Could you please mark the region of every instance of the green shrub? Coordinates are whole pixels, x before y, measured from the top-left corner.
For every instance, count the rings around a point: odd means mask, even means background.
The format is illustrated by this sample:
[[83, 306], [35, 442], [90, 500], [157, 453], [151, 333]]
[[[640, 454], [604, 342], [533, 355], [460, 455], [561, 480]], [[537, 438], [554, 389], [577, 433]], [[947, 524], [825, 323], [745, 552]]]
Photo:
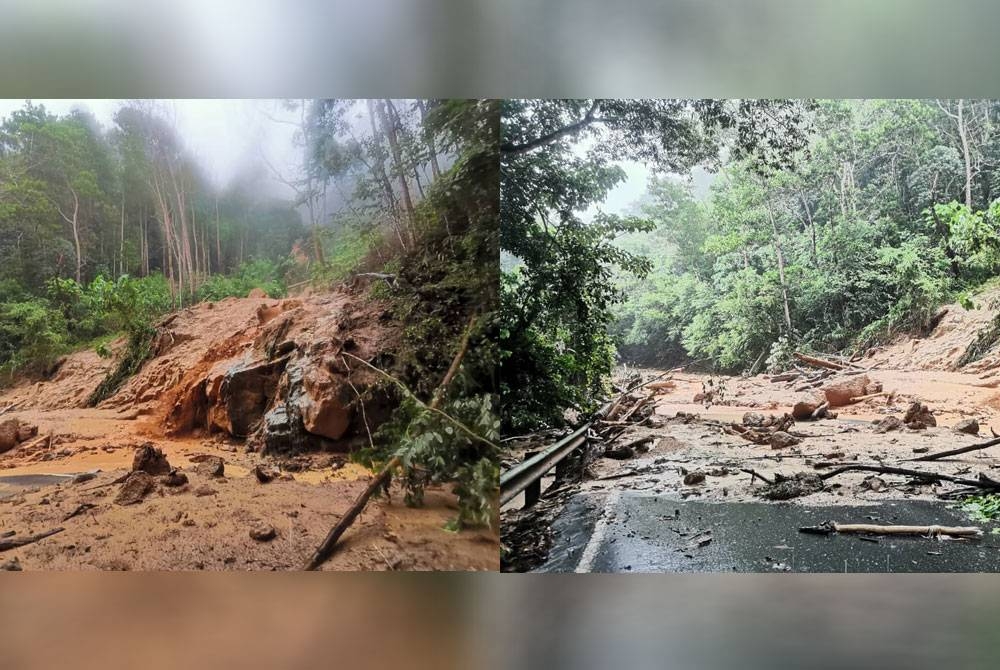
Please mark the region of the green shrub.
[[230, 297], [245, 297], [255, 288], [261, 289], [270, 297], [284, 297], [287, 292], [283, 276], [289, 264], [285, 261], [278, 263], [265, 259], [258, 259], [243, 263], [233, 275], [213, 275], [197, 289], [197, 298], [202, 301], [215, 301]]

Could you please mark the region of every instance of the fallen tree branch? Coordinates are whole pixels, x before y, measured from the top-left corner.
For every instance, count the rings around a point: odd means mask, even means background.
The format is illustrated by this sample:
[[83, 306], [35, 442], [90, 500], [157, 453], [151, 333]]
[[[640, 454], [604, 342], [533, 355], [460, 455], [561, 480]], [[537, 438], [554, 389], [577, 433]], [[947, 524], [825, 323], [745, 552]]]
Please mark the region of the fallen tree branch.
[[925, 480], [937, 480], [950, 482], [978, 488], [983, 488], [1000, 491], [1000, 483], [980, 473], [978, 480], [967, 479], [944, 474], [914, 470], [906, 468], [865, 464], [852, 464], [843, 466], [829, 472], [819, 475], [821, 480], [826, 480], [846, 472], [859, 471], [874, 472], [884, 474], [894, 474], [912, 477]]
[[4, 551], [28, 545], [56, 534], [65, 530], [61, 526], [51, 530], [33, 535], [17, 537], [10, 539], [6, 539], [0, 540], [0, 551]]
[[1000, 437], [986, 442], [937, 453], [925, 455], [917, 458], [907, 459], [909, 461], [931, 461], [974, 451], [986, 449], [993, 446], [1000, 445]]
[[762, 475], [753, 469], [749, 469], [741, 468], [740, 471], [751, 475], [751, 486], [756, 478], [758, 478], [770, 485], [774, 485], [774, 481], [768, 479], [763, 475]]
[[64, 522], [79, 515], [88, 510], [96, 507], [96, 505], [91, 503], [82, 503], [76, 507], [73, 511], [66, 515], [63, 519]]
[[901, 525], [851, 524], [842, 524], [834, 522], [826, 522], [818, 526], [801, 527], [798, 532], [828, 535], [834, 533], [847, 533], [877, 535], [919, 535], [927, 537], [939, 537], [943, 535], [955, 537], [978, 537], [982, 535], [982, 530], [977, 527], [954, 527], [934, 525], [923, 526]]
[[813, 366], [837, 371], [844, 370], [847, 366], [827, 360], [811, 356], [794, 351], [793, 356], [797, 359], [805, 363]]
[[[304, 570], [309, 571], [316, 570], [333, 554], [339, 539], [361, 513], [373, 494], [388, 483], [394, 470], [401, 464], [401, 457], [393, 456], [376, 476], [332, 529], [304, 566]], [[416, 400], [427, 409], [435, 412], [443, 399], [449, 385], [457, 373], [468, 350], [469, 341], [477, 316], [473, 316], [469, 322], [453, 361], [428, 405]], [[346, 354], [385, 375], [390, 376], [358, 357]], [[473, 433], [474, 437], [491, 444], [487, 441]], [[458, 424], [467, 432], [472, 432], [463, 425]], [[458, 423], [446, 414], [442, 413], [454, 423]], [[390, 377], [396, 383], [401, 386], [400, 382]], [[403, 387], [405, 392], [410, 392]]]

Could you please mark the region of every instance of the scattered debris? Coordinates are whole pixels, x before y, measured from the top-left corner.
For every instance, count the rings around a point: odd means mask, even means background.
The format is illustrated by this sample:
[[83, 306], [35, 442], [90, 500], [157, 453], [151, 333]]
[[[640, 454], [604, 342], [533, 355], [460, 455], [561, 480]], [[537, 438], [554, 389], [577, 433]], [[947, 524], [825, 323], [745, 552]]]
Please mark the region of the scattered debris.
[[824, 489], [823, 478], [813, 473], [802, 472], [789, 477], [776, 474], [772, 483], [760, 490], [759, 494], [766, 499], [775, 501], [788, 500], [817, 492]]

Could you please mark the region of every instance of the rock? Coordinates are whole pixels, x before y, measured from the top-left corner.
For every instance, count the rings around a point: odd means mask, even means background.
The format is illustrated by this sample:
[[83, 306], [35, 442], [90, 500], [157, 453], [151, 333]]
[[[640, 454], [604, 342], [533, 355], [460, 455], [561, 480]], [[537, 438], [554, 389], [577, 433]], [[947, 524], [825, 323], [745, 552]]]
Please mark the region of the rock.
[[216, 490], [206, 485], [204, 485], [197, 488], [194, 492], [195, 496], [200, 497], [212, 496], [217, 494]]
[[38, 433], [38, 429], [37, 425], [23, 423], [20, 421], [17, 430], [17, 442], [23, 442], [35, 437]]
[[754, 412], [748, 412], [743, 415], [742, 420], [743, 425], [753, 427], [759, 427], [764, 426], [765, 418], [762, 414]]
[[850, 404], [853, 398], [862, 396], [866, 394], [871, 382], [867, 375], [856, 375], [843, 380], [834, 382], [823, 387], [824, 396], [831, 407], [836, 407]]
[[683, 481], [684, 485], [694, 485], [703, 483], [707, 477], [704, 473], [695, 471], [697, 472], [691, 472], [685, 475]]
[[608, 458], [619, 460], [624, 460], [632, 458], [635, 456], [635, 452], [631, 447], [625, 446], [621, 446], [615, 448], [607, 449], [603, 455]]
[[144, 471], [135, 471], [130, 474], [123, 484], [114, 502], [120, 505], [129, 505], [141, 502], [155, 487], [155, 481], [153, 477]]
[[13, 557], [13, 558], [2, 563], [0, 563], [0, 571], [22, 571], [22, 568], [17, 557]]
[[223, 476], [225, 468], [225, 462], [221, 457], [215, 456], [202, 457], [195, 467], [196, 472], [202, 475], [212, 477], [218, 477]]
[[882, 478], [874, 475], [865, 478], [860, 486], [864, 490], [870, 490], [874, 492], [878, 492], [885, 488], [886, 483]]
[[262, 465], [258, 465], [253, 469], [253, 473], [258, 481], [263, 484], [271, 482], [276, 477], [276, 473], [261, 466]]
[[777, 431], [771, 435], [769, 442], [770, 446], [774, 449], [783, 448], [796, 445], [800, 443], [801, 439], [794, 436], [784, 431]]
[[18, 437], [19, 421], [15, 418], [10, 418], [0, 421], [0, 454], [12, 449], [18, 445]]
[[78, 484], [87, 482], [92, 480], [96, 477], [96, 473], [92, 472], [83, 472], [75, 475], [72, 480], [72, 484]]
[[903, 422], [898, 417], [890, 415], [876, 422], [874, 430], [875, 433], [885, 433], [890, 431], [899, 430], [903, 427]]
[[957, 432], [973, 435], [978, 435], [980, 426], [976, 419], [966, 419], [959, 422], [953, 426], [953, 430]]
[[352, 417], [352, 411], [350, 407], [351, 395], [345, 397], [343, 385], [336, 383], [333, 377], [319, 366], [305, 370], [302, 379], [302, 393], [298, 399], [298, 406], [305, 429], [310, 433], [335, 440], [343, 437], [350, 425]]
[[167, 474], [173, 469], [160, 449], [154, 447], [153, 443], [147, 442], [140, 446], [136, 451], [133, 458], [132, 472], [144, 472], [151, 475], [160, 475]]
[[797, 420], [805, 420], [810, 419], [813, 413], [819, 405], [817, 402], [803, 400], [798, 402], [793, 406], [792, 413], [793, 418]]
[[171, 487], [177, 487], [188, 483], [189, 480], [186, 474], [175, 469], [174, 469], [169, 473], [162, 477], [160, 481], [166, 486]]
[[824, 489], [824, 482], [817, 474], [809, 473], [798, 473], [792, 477], [782, 477], [776, 474], [774, 483], [760, 489], [760, 496], [770, 500], [788, 500], [820, 491]]
[[267, 299], [268, 297], [267, 293], [261, 288], [255, 287], [248, 293], [247, 298], [254, 299]]
[[278, 382], [287, 363], [288, 358], [279, 358], [274, 360], [233, 366], [220, 379], [212, 380], [206, 393], [207, 398], [211, 405], [208, 415], [210, 423], [236, 437], [247, 437], [261, 421], [268, 406], [276, 394]]
[[918, 401], [914, 401], [909, 407], [904, 417], [903, 422], [909, 428], [917, 430], [936, 426], [936, 420], [926, 404], [922, 404]]
[[919, 446], [921, 447], [914, 447], [912, 450], [913, 453], [928, 453], [929, 451], [929, 447], [923, 446]]
[[276, 531], [272, 526], [265, 524], [261, 524], [252, 528], [249, 532], [249, 536], [253, 539], [260, 542], [266, 542], [276, 538]]

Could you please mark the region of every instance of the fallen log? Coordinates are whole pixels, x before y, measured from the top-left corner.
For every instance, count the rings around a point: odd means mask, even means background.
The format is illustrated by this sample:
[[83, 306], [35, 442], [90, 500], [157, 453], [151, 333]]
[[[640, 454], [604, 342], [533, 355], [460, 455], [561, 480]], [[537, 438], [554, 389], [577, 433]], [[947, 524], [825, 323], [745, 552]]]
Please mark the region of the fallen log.
[[831, 361], [811, 356], [798, 352], [794, 352], [793, 354], [795, 358], [805, 363], [813, 366], [838, 371], [843, 370], [848, 366]]
[[642, 398], [631, 407], [621, 418], [622, 421], [628, 421], [638, 410], [646, 405], [653, 400], [655, 394], [652, 393]]
[[883, 391], [881, 392], [875, 393], [859, 396], [854, 397], [849, 400], [847, 404], [852, 404], [879, 397], [885, 396], [889, 396], [892, 392]]
[[10, 539], [6, 539], [0, 540], [0, 551], [4, 551], [21, 547], [38, 541], [64, 531], [63, 527], [58, 527], [51, 530], [33, 535], [17, 537]]
[[1000, 445], [1000, 437], [986, 442], [937, 453], [925, 455], [917, 458], [907, 459], [909, 461], [931, 461], [974, 451], [986, 449], [993, 446]]
[[[322, 543], [315, 551], [303, 568], [306, 572], [316, 570], [332, 555], [339, 539], [361, 513], [374, 493], [387, 486], [393, 472], [402, 462], [400, 456], [394, 456], [387, 463], [330, 531]], [[444, 398], [448, 387], [456, 375], [467, 352], [470, 338], [477, 316], [473, 316], [469, 321], [458, 350], [450, 366], [427, 407], [430, 411], [436, 411]]]
[[772, 376], [769, 380], [772, 383], [792, 381], [800, 377], [802, 373], [796, 372], [786, 372], [788, 373], [783, 373]]
[[832, 522], [826, 522], [817, 526], [800, 527], [798, 532], [828, 535], [834, 533], [846, 533], [876, 535], [918, 535], [928, 537], [939, 537], [943, 535], [954, 537], [979, 537], [983, 534], [979, 527], [955, 527], [935, 525], [922, 526], [906, 525], [847, 524]]

